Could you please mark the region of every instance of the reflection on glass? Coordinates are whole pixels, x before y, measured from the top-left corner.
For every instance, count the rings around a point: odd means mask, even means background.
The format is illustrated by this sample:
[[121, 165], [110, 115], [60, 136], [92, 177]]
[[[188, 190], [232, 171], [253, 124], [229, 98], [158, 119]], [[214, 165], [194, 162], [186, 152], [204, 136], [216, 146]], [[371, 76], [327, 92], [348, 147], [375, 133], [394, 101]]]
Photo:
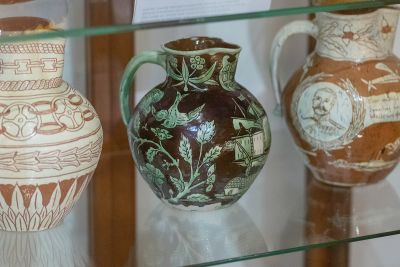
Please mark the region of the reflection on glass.
[[[305, 228], [308, 241], [313, 243], [321, 241], [325, 241], [343, 239], [361, 236], [384, 231], [389, 231], [398, 229], [400, 220], [400, 215], [398, 211], [400, 204], [400, 198], [392, 186], [388, 181], [383, 181], [377, 184], [352, 188], [331, 186], [323, 184], [314, 179], [310, 179], [307, 188], [307, 207]], [[309, 179], [312, 176], [308, 174]]]
[[138, 266], [180, 266], [205, 262], [213, 260], [230, 258], [239, 255], [246, 255], [263, 252], [267, 251], [267, 246], [259, 230], [244, 209], [238, 203], [229, 208], [210, 212], [199, 212], [195, 213], [176, 210], [161, 204], [155, 208], [147, 219], [146, 225], [143, 230], [138, 235], [139, 248], [136, 255], [138, 262]]
[[0, 18], [11, 17], [38, 17], [49, 20], [54, 24], [52, 28], [64, 28], [66, 18], [68, 9], [68, 0], [32, 0], [20, 1], [0, 0]]
[[55, 228], [45, 231], [40, 232], [24, 233], [4, 232], [0, 230], [0, 266], [46, 266], [50, 267], [59, 266], [77, 266], [82, 267], [91, 266], [87, 248], [82, 247], [79, 242], [73, 242], [71, 230], [70, 231], [65, 223]]

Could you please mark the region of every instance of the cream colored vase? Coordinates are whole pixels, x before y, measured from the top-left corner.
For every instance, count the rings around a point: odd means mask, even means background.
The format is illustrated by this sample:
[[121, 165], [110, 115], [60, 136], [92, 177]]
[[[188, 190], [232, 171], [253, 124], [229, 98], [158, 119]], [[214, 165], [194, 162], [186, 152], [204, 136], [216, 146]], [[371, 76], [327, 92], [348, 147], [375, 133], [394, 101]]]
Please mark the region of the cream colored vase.
[[[8, 231], [35, 231], [47, 229], [59, 224], [74, 205], [89, 182], [98, 163], [102, 146], [102, 130], [98, 116], [89, 102], [76, 90], [62, 80], [64, 61], [64, 39], [47, 39], [17, 43], [0, 43], [0, 229]], [[17, 17], [8, 19], [0, 19], [0, 29], [15, 31]], [[43, 24], [43, 20], [34, 18], [24, 19], [20, 21], [21, 30]]]

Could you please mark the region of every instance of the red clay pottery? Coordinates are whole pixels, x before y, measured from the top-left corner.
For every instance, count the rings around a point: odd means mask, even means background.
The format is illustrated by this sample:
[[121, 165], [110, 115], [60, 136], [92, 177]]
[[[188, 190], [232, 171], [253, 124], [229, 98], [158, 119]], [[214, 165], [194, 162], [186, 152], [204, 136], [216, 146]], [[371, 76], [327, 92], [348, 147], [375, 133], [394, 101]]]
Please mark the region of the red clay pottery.
[[306, 64], [296, 72], [283, 91], [282, 104], [287, 123], [297, 145], [304, 154], [307, 165], [317, 179], [333, 185], [344, 186], [364, 185], [382, 180], [390, 173], [399, 161], [400, 149], [400, 60], [392, 54], [393, 41], [398, 19], [398, 10], [392, 9], [364, 10], [353, 14], [327, 13], [318, 13], [314, 21], [295, 21], [286, 26], [278, 33], [274, 42], [271, 58], [273, 83], [278, 101], [281, 102], [277, 73], [277, 63], [284, 41], [294, 33], [308, 33], [317, 40], [316, 49], [307, 59]]

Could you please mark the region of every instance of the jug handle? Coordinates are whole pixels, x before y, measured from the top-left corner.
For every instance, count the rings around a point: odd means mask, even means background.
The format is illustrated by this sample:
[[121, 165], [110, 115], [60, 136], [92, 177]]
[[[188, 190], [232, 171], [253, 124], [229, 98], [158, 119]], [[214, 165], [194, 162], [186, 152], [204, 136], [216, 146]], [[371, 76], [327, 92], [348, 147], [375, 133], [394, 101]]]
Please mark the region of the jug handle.
[[126, 67], [124, 72], [120, 86], [120, 106], [123, 122], [127, 126], [130, 120], [131, 114], [132, 113], [129, 104], [131, 97], [132, 87], [135, 76], [138, 70], [143, 64], [150, 63], [158, 65], [166, 69], [166, 56], [163, 52], [153, 51], [143, 52], [132, 58]]
[[317, 38], [319, 30], [317, 25], [310, 21], [306, 20], [301, 20], [297, 21], [294, 21], [286, 25], [278, 32], [273, 41], [270, 56], [270, 65], [269, 63], [270, 76], [272, 80], [272, 85], [277, 103], [275, 110], [275, 114], [282, 115], [282, 110], [281, 95], [282, 93], [278, 75], [278, 67], [279, 57], [282, 51], [283, 46], [286, 40], [292, 35], [301, 33], [306, 34], [310, 34], [312, 37]]

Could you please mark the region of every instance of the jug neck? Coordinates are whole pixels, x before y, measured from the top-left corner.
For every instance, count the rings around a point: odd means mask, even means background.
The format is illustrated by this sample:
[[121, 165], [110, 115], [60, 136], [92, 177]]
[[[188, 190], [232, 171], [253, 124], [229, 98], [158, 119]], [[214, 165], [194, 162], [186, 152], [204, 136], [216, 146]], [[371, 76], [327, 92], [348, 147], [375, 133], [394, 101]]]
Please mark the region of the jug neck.
[[[225, 46], [217, 47], [218, 46], [206, 47], [211, 43], [218, 43], [221, 39], [208, 38], [203, 37], [199, 38], [183, 39], [166, 44], [163, 48], [166, 55], [166, 63], [168, 78], [176, 88], [182, 87], [184, 91], [198, 91], [222, 87], [226, 90], [232, 91], [237, 89], [238, 85], [235, 81], [235, 76], [238, 59], [240, 52], [240, 47], [232, 45], [232, 48], [225, 42]], [[181, 48], [179, 49], [174, 49], [174, 46]]]
[[[31, 41], [15, 42], [0, 42], [0, 91], [16, 91], [52, 89], [60, 86], [62, 82], [62, 78], [64, 63], [64, 56], [65, 40], [62, 38], [55, 38], [51, 39], [44, 39]], [[49, 29], [42, 29], [45, 20], [39, 18], [19, 17], [12, 18], [0, 19], [0, 27], [2, 35], [28, 34], [33, 31], [49, 31]], [[41, 30], [33, 30], [32, 27], [36, 25], [40, 26]], [[18, 26], [24, 29], [13, 28]]]
[[321, 13], [317, 14], [315, 22], [320, 30], [317, 39], [316, 53], [321, 56], [330, 58], [336, 60], [359, 62], [370, 60], [382, 59], [388, 57], [392, 52], [394, 42], [394, 38], [398, 19], [398, 10], [380, 9], [373, 12], [362, 14], [357, 14], [347, 15], [331, 13]]

